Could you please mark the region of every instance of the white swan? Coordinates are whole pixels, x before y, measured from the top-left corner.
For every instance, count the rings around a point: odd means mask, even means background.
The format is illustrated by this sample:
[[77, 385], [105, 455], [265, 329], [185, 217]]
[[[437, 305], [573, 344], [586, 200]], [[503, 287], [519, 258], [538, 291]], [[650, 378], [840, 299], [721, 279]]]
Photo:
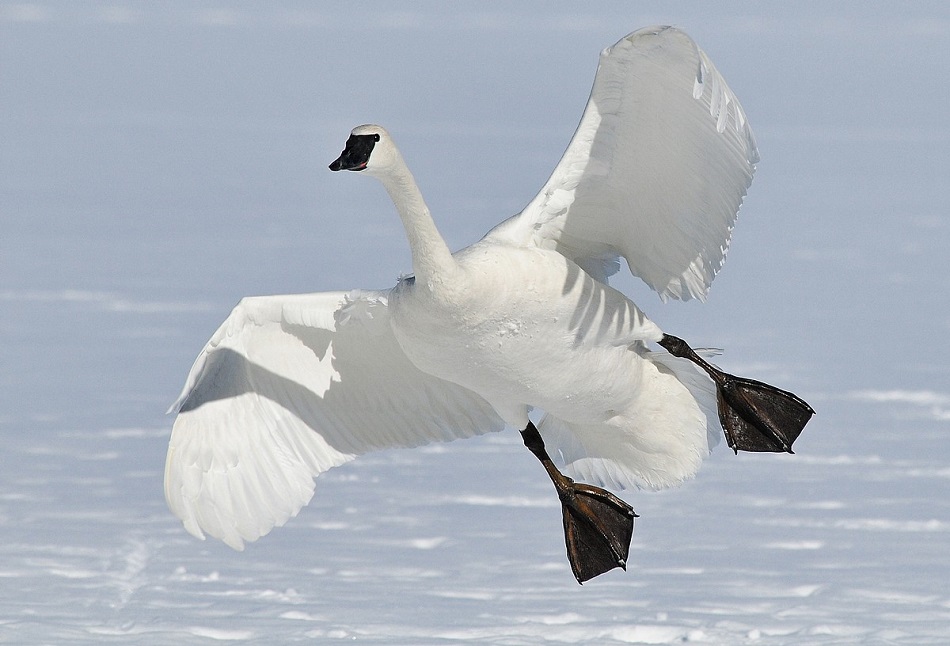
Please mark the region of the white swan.
[[[501, 223], [476, 244], [453, 254], [440, 236], [413, 178], [387, 131], [375, 124], [356, 127], [331, 169], [361, 171], [383, 182], [407, 230], [414, 273], [390, 290], [244, 298], [202, 350], [173, 409], [177, 412], [166, 461], [165, 490], [168, 505], [195, 537], [210, 533], [237, 550], [290, 519], [313, 496], [315, 476], [368, 451], [472, 436], [510, 426], [522, 431], [525, 443], [547, 468], [563, 502], [568, 553], [578, 582], [625, 563], [635, 514], [627, 504], [598, 487], [572, 483], [553, 466], [541, 438], [555, 446], [572, 476], [606, 486], [662, 488], [692, 477], [718, 437], [713, 411], [717, 406], [730, 446], [737, 450], [788, 451], [813, 411], [787, 392], [717, 371], [676, 338], [663, 333], [637, 306], [605, 282], [624, 257], [632, 271], [665, 298], [703, 298], [724, 259], [734, 221], [758, 159], [752, 133], [738, 101], [705, 54], [681, 30], [659, 27], [636, 31], [602, 53], [590, 100], [570, 145], [545, 186], [521, 213]], [[535, 407], [546, 413], [536, 428], [527, 415]]]

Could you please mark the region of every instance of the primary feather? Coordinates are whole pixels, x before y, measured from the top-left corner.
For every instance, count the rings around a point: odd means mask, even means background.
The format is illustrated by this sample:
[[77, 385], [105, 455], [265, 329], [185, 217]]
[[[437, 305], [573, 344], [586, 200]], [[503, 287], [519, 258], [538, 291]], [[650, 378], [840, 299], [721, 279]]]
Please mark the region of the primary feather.
[[368, 451], [462, 438], [501, 429], [502, 421], [478, 395], [417, 370], [398, 346], [389, 325], [387, 292], [358, 292], [244, 298], [202, 350], [172, 411], [178, 413], [166, 459], [165, 492], [169, 506], [191, 533], [202, 538], [205, 531], [237, 549], [284, 523], [312, 498], [315, 476]]
[[707, 56], [686, 34], [669, 26], [637, 30], [602, 53], [592, 92], [575, 135], [548, 182], [522, 212], [499, 226], [490, 234], [552, 247], [584, 267], [605, 277], [619, 268], [614, 259], [622, 255], [632, 272], [662, 296], [680, 299], [703, 298], [723, 262], [740, 204], [751, 182], [758, 156], [752, 132], [741, 105]]

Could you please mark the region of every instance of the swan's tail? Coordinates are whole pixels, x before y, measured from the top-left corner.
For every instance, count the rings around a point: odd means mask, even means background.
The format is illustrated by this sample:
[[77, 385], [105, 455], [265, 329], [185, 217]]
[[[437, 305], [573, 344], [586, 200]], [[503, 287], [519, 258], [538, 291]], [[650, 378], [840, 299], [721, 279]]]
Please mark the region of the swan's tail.
[[614, 489], [637, 488], [660, 489], [676, 485], [694, 476], [702, 462], [721, 437], [717, 416], [716, 389], [714, 383], [688, 360], [675, 357], [665, 352], [645, 352], [644, 357], [648, 361], [636, 398], [627, 411], [622, 411], [602, 424], [580, 424], [568, 422], [548, 414], [543, 417], [538, 427], [548, 447], [559, 453], [568, 474], [575, 479]]

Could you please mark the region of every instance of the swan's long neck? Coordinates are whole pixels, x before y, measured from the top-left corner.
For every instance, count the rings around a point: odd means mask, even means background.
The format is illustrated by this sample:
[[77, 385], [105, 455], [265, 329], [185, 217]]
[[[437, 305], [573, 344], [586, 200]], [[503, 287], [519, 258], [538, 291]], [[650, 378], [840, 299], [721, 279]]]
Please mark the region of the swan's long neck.
[[429, 283], [445, 281], [456, 270], [456, 262], [435, 224], [419, 189], [410, 171], [402, 158], [398, 157], [386, 173], [380, 173], [378, 177], [388, 192], [400, 216], [406, 231], [411, 251], [413, 268], [417, 281], [421, 280]]

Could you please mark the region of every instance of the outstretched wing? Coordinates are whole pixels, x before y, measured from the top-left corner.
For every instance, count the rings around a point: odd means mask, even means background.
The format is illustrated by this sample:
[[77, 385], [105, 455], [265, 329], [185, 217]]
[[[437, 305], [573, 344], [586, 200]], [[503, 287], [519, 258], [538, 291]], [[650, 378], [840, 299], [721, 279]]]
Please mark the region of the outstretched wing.
[[753, 135], [740, 104], [704, 52], [684, 33], [672, 27], [653, 27], [634, 32], [603, 52], [588, 103], [576, 133], [548, 182], [523, 212], [498, 226], [491, 234], [558, 250], [602, 280], [619, 269], [618, 256], [624, 256], [631, 270], [664, 298], [703, 298], [723, 262], [740, 204], [751, 182], [758, 156]]
[[203, 539], [205, 532], [238, 549], [287, 521], [313, 496], [315, 476], [368, 451], [467, 437], [503, 428], [503, 422], [482, 398], [466, 389], [420, 372], [404, 355], [390, 329], [386, 291], [244, 298], [213, 336], [195, 362], [182, 393], [172, 410], [177, 412], [166, 459], [165, 490], [167, 503], [189, 532]]

